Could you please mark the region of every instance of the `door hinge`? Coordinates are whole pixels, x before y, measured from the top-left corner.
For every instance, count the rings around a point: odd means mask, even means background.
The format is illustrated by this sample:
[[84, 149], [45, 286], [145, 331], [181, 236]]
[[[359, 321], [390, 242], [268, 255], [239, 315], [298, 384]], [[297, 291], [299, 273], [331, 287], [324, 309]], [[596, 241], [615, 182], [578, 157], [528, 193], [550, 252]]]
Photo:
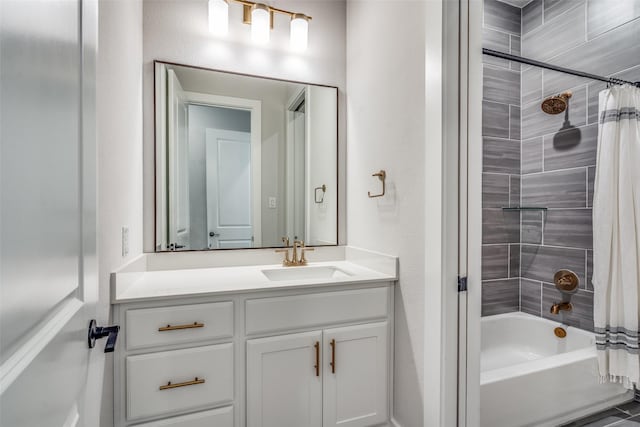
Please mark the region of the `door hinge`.
[[458, 280], [458, 292], [468, 291], [467, 290], [467, 277], [460, 277], [459, 275]]

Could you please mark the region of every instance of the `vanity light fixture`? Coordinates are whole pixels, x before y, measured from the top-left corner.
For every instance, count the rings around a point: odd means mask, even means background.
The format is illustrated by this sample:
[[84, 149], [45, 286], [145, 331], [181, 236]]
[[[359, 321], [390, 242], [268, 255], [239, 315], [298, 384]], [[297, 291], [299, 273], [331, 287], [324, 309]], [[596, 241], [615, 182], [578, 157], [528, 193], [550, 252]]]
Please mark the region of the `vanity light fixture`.
[[295, 13], [291, 15], [290, 34], [290, 45], [293, 50], [298, 51], [302, 51], [306, 50], [308, 41], [308, 22], [310, 18], [303, 14], [299, 13]]
[[251, 38], [253, 42], [260, 44], [264, 44], [268, 43], [270, 36], [270, 29], [273, 29], [274, 23], [274, 14], [279, 13], [287, 16], [291, 19], [290, 24], [290, 47], [296, 51], [302, 51], [306, 50], [308, 43], [308, 23], [312, 18], [304, 14], [291, 12], [266, 5], [262, 3], [257, 3], [246, 0], [209, 0], [209, 27], [211, 32], [217, 35], [226, 35], [228, 31], [229, 10], [228, 12], [229, 1], [240, 3], [243, 7], [243, 23], [251, 25]]
[[264, 44], [269, 43], [271, 22], [271, 14], [268, 6], [260, 3], [256, 3], [251, 8], [251, 38], [254, 43]]
[[209, 31], [214, 34], [220, 36], [226, 36], [228, 33], [228, 16], [229, 12], [228, 9], [229, 5], [227, 0], [208, 0], [208, 11]]

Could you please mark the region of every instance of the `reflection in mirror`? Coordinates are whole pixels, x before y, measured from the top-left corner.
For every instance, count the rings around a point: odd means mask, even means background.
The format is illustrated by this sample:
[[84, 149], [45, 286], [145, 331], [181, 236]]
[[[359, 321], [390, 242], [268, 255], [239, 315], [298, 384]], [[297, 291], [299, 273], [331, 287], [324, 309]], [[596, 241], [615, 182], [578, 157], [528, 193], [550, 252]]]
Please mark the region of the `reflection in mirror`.
[[156, 166], [156, 251], [275, 247], [283, 245], [283, 237], [304, 241], [307, 246], [337, 245], [337, 88], [248, 76], [160, 62], [155, 62]]

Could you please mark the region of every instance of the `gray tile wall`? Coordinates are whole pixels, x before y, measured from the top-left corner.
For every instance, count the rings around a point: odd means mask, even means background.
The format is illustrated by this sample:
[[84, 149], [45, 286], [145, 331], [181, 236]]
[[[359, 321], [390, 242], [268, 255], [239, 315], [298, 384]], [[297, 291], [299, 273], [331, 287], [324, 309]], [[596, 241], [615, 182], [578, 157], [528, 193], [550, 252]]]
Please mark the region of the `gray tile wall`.
[[[483, 316], [519, 310], [586, 329], [593, 329], [593, 289], [590, 282], [593, 261], [591, 212], [597, 145], [598, 93], [606, 87], [604, 83], [528, 66], [517, 67], [504, 60], [485, 57], [484, 74], [483, 137], [484, 177], [483, 192]], [[636, 81], [640, 77], [640, 0], [533, 0], [520, 10], [520, 31], [516, 29], [515, 8], [495, 0], [485, 0], [484, 46], [516, 54], [515, 46], [525, 56], [574, 69]], [[574, 312], [555, 315], [549, 313], [550, 306], [562, 298], [552, 284], [554, 271], [566, 267], [578, 273], [581, 284], [579, 292], [572, 296]], [[543, 99], [567, 90], [573, 93], [567, 113], [554, 116], [544, 114], [539, 107]], [[547, 207], [548, 211], [502, 211], [503, 206], [524, 206]]]
[[[503, 207], [518, 206], [520, 202], [521, 146], [521, 77], [520, 64], [486, 56], [483, 71], [483, 249], [482, 253], [483, 267], [482, 275], [483, 285], [483, 315], [487, 315], [519, 310], [520, 298], [519, 284], [520, 270], [520, 212], [503, 211]], [[519, 55], [521, 50], [521, 9], [495, 0], [485, 0], [483, 39], [483, 47]]]

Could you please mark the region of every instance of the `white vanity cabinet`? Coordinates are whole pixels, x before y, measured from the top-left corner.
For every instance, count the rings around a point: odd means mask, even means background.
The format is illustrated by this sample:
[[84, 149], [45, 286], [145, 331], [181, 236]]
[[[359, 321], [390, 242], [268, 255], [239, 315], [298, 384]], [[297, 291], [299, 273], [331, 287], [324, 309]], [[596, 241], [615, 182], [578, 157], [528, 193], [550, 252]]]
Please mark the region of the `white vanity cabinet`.
[[362, 427], [383, 424], [388, 418], [389, 373], [388, 366], [389, 333], [388, 322], [382, 322], [323, 330], [323, 344], [325, 359], [323, 379], [323, 427], [341, 426], [346, 427]]
[[116, 427], [146, 426], [201, 427], [358, 427], [389, 426], [392, 399], [393, 285], [391, 281], [267, 289], [256, 291], [139, 299], [135, 301], [119, 302], [115, 305], [115, 318], [122, 328], [114, 355], [115, 377], [114, 385], [115, 409], [114, 423]]
[[119, 426], [137, 425], [148, 427], [164, 426], [187, 427], [213, 426], [220, 427], [235, 427], [235, 411], [233, 406], [236, 396], [237, 344], [235, 340], [235, 301], [227, 297], [215, 301], [196, 303], [186, 303], [180, 300], [142, 303], [120, 304], [115, 306], [115, 315], [121, 327], [115, 353], [114, 406], [115, 412], [114, 425]]
[[310, 427], [322, 427], [323, 414], [322, 401], [322, 378], [320, 374], [322, 331], [285, 335], [251, 340], [247, 340], [247, 427], [274, 427], [287, 426]]
[[298, 334], [284, 335], [247, 341], [247, 427], [277, 427], [286, 426], [309, 427], [327, 427], [338, 426], [361, 427], [380, 425], [386, 422], [388, 415], [388, 350], [388, 326], [386, 322], [359, 325]]

